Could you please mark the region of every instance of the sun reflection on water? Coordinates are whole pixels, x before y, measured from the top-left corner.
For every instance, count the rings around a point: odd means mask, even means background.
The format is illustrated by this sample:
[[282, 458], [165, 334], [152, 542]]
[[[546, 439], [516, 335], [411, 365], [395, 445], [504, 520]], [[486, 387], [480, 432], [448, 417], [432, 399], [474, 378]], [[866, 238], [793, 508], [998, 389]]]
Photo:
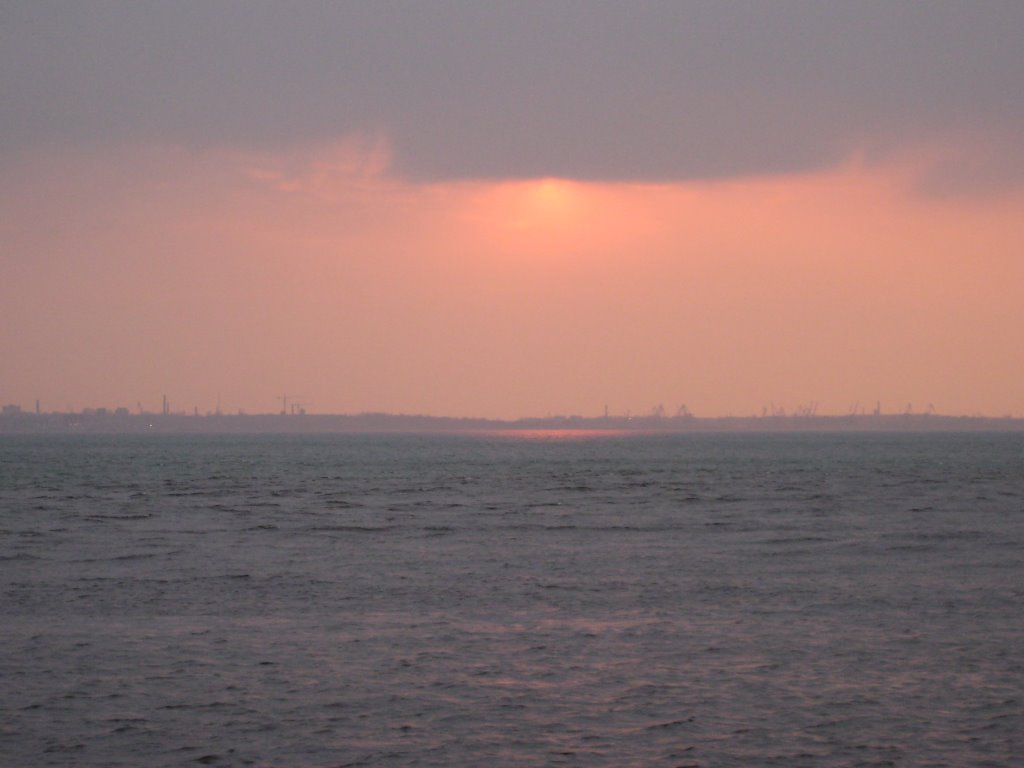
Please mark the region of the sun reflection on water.
[[485, 430], [475, 433], [481, 436], [528, 441], [571, 441], [594, 440], [621, 437], [640, 434], [639, 430], [605, 429], [544, 428], [527, 428], [523, 429]]

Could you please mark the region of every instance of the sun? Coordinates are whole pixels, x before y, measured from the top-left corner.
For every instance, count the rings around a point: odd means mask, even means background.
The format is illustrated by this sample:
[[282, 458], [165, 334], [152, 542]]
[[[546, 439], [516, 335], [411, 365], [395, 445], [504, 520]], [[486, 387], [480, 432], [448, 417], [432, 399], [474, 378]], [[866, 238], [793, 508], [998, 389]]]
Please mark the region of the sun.
[[546, 178], [535, 181], [524, 182], [518, 191], [517, 224], [522, 229], [541, 229], [556, 230], [565, 229], [580, 225], [584, 211], [582, 190], [576, 184], [556, 178]]
[[575, 247], [591, 228], [591, 209], [586, 184], [555, 178], [534, 179], [505, 181], [477, 186], [466, 200], [461, 217], [464, 224], [468, 224], [487, 242], [496, 247], [498, 252], [517, 253], [523, 255], [546, 252], [564, 252]]
[[530, 183], [525, 191], [525, 206], [529, 209], [528, 213], [540, 224], [549, 224], [565, 223], [579, 213], [581, 201], [578, 191], [572, 183], [557, 179], [549, 178]]
[[577, 256], [591, 259], [597, 254], [618, 251], [627, 244], [635, 246], [652, 228], [650, 209], [651, 191], [637, 186], [598, 183], [551, 177], [476, 184], [471, 188], [460, 210], [459, 219], [465, 230], [480, 238], [485, 253], [515, 255], [518, 261], [540, 259], [549, 264], [574, 262]]

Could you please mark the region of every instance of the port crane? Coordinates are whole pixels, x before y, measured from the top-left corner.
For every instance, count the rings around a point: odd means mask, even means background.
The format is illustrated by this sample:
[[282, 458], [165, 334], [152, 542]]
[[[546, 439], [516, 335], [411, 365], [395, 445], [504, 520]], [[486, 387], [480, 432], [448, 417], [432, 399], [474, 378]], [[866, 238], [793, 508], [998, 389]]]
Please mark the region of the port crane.
[[[305, 408], [310, 403], [300, 402], [302, 395], [293, 395], [283, 394], [275, 398], [281, 402], [281, 406], [280, 415], [300, 415], [305, 413]], [[289, 400], [292, 401], [290, 411], [289, 408]]]

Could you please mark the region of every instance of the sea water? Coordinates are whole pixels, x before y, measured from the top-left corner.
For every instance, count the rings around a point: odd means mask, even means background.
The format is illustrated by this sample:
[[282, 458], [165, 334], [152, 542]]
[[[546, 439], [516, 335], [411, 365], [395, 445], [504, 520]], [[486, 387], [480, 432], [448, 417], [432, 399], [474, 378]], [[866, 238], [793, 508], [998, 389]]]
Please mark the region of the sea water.
[[972, 766], [1012, 766], [1024, 762], [1024, 435], [591, 435], [529, 433], [517, 435], [387, 436], [65, 436], [0, 438], [0, 756], [3, 766]]

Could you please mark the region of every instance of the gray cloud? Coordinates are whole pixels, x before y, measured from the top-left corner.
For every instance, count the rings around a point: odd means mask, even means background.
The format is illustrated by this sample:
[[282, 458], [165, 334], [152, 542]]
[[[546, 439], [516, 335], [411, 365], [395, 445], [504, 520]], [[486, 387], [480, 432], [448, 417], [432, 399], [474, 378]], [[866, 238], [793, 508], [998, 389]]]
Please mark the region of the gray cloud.
[[352, 132], [382, 132], [392, 139], [398, 172], [423, 179], [552, 175], [591, 179], [669, 180], [802, 170], [833, 162], [854, 148], [884, 153], [916, 142], [977, 134], [1007, 160], [1003, 168], [1024, 169], [1024, 45], [1024, 3], [994, 0], [743, 2], [518, 2], [489, 5], [473, 2], [63, 2], [29, 0], [0, 7], [0, 150], [9, 158], [27, 149], [69, 144], [160, 142], [200, 147], [224, 145], [272, 148], [328, 140]]

